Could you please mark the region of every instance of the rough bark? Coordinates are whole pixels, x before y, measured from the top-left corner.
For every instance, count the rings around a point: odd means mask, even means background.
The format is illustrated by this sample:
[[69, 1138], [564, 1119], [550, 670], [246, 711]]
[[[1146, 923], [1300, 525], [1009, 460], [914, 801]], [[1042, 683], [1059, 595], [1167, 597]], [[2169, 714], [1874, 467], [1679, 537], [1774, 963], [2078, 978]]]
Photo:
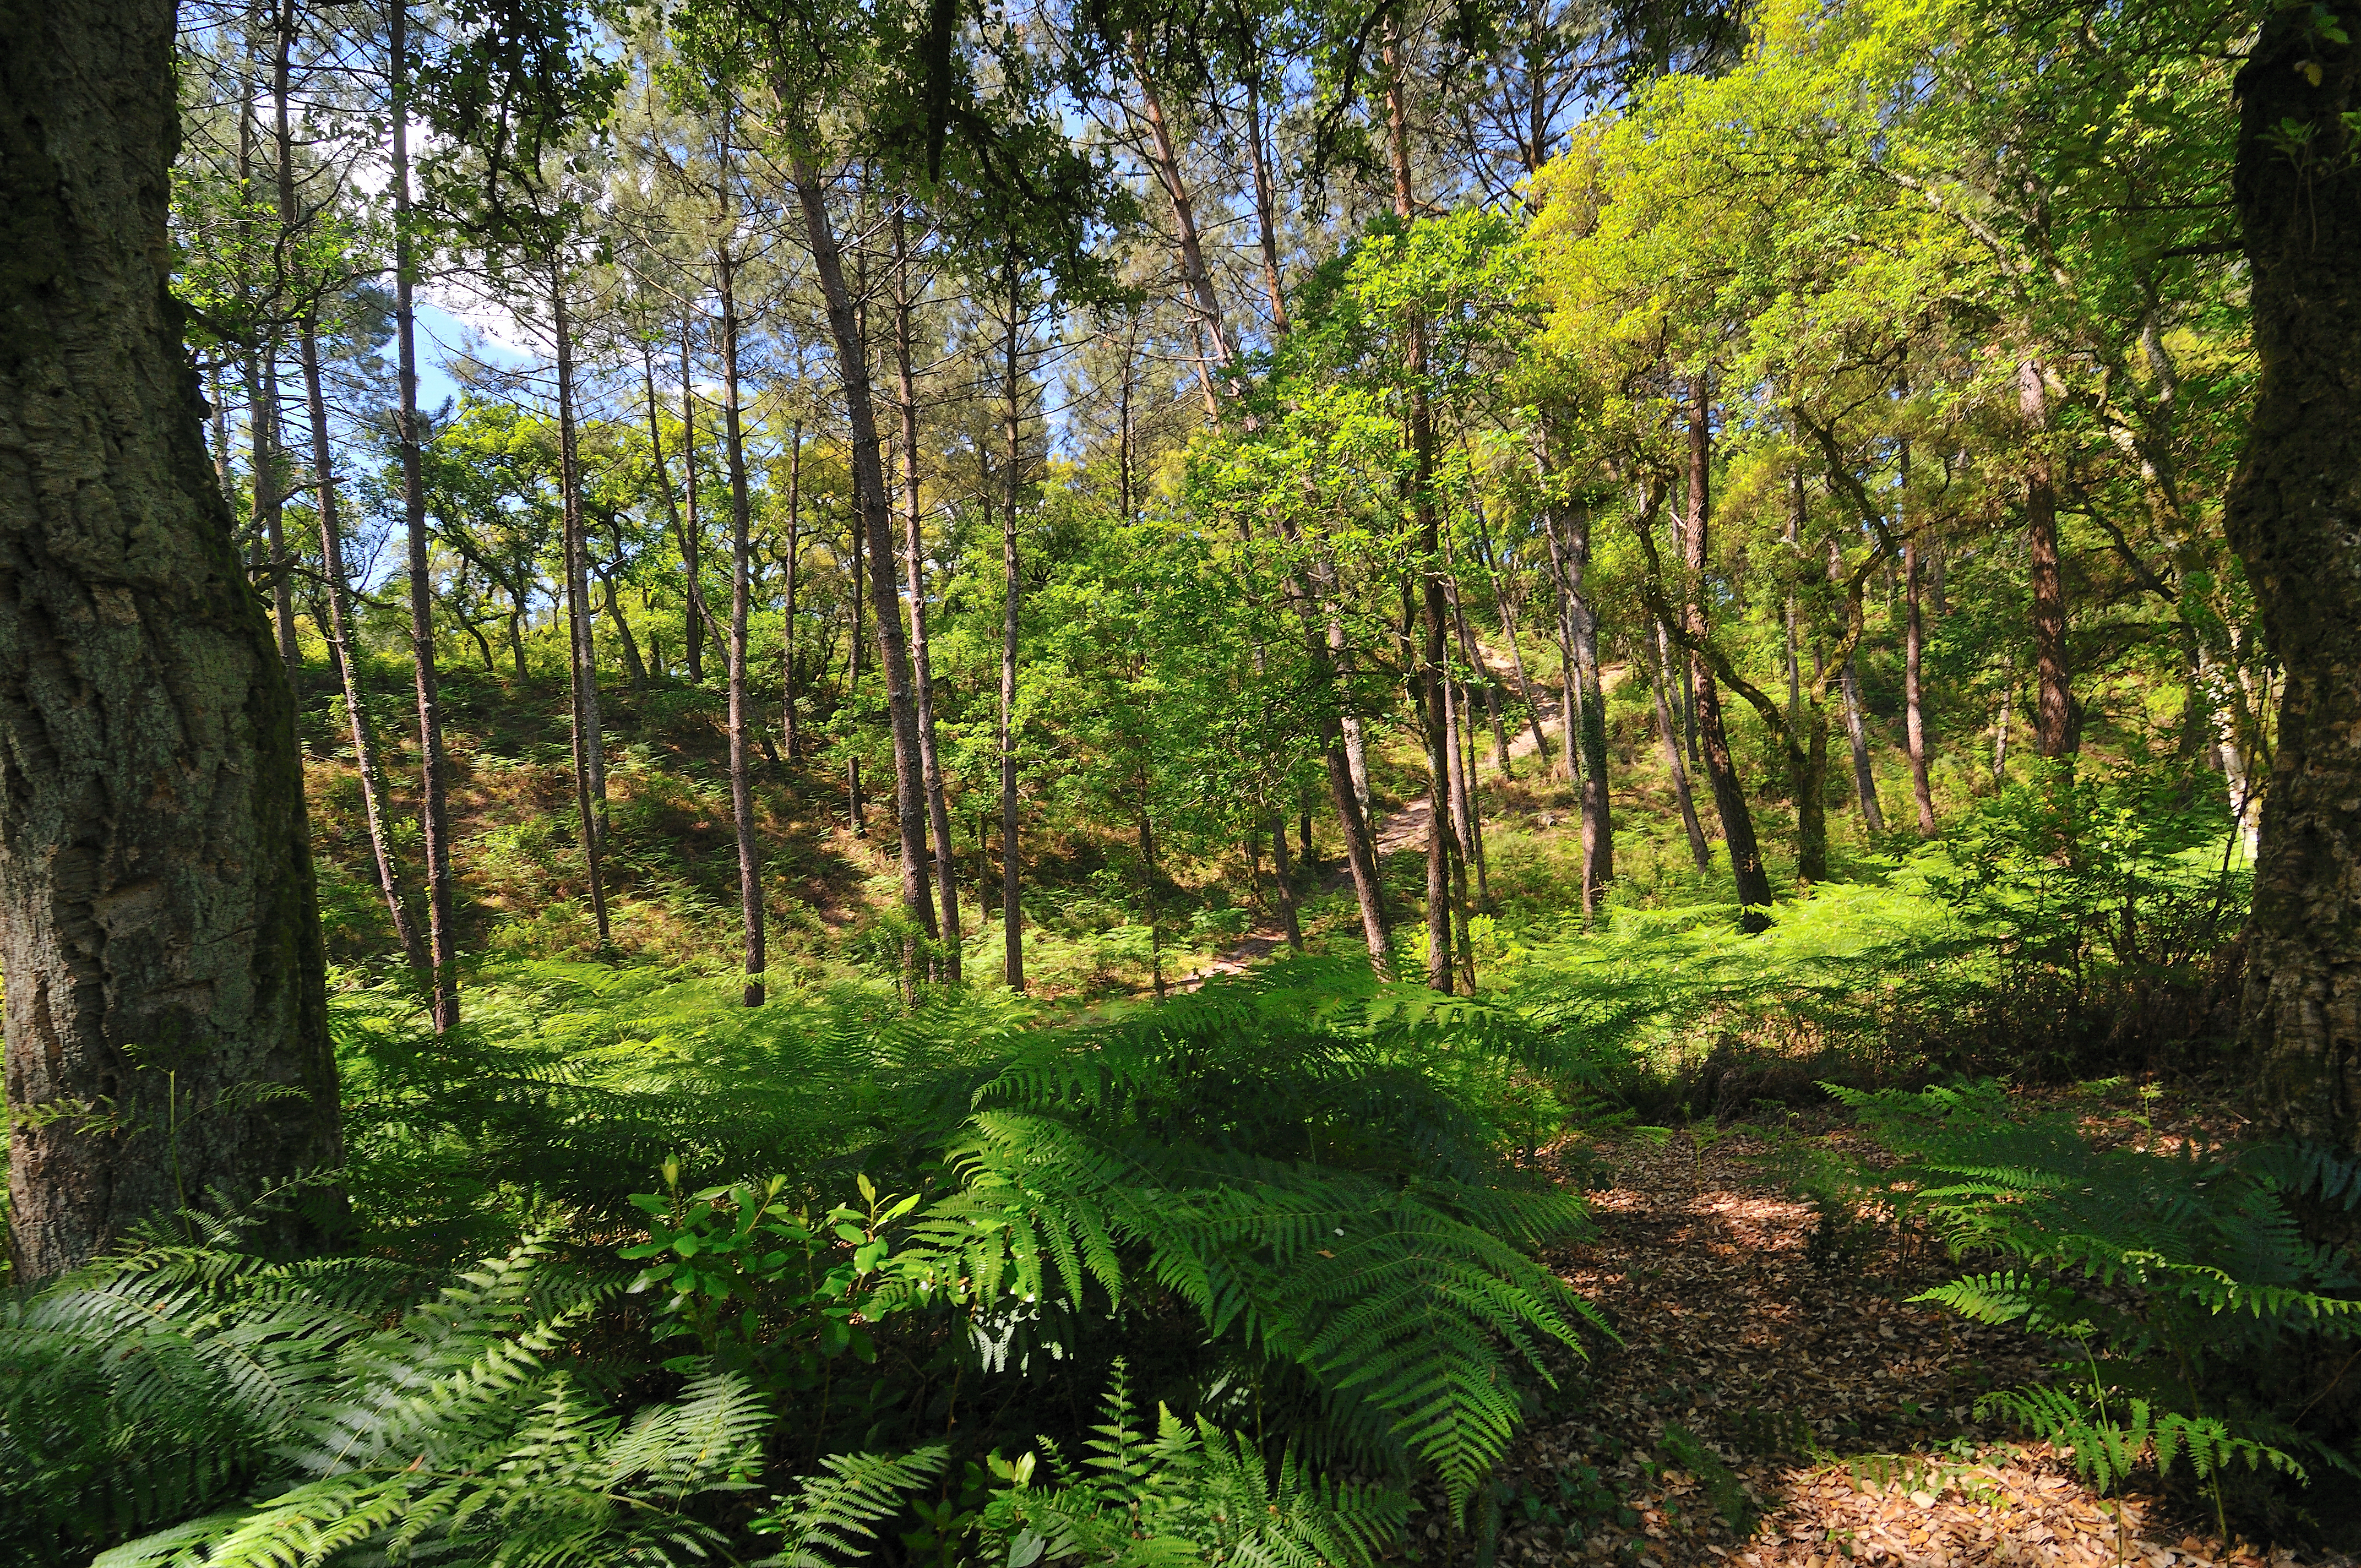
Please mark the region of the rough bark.
[[[2269, 647], [2285, 672], [2277, 738], [2261, 818], [2242, 1034], [2256, 1061], [2265, 1121], [2275, 1130], [2361, 1155], [2361, 816], [2353, 804], [2361, 795], [2361, 130], [2350, 117], [2361, 107], [2361, 49], [2322, 34], [2305, 9], [2271, 11], [2236, 84], [2242, 111], [2235, 187], [2248, 267], [2259, 381], [2247, 449], [2225, 510], [2226, 533], [2246, 566]], [[2313, 139], [2291, 150], [2284, 126], [2303, 126]]]
[[901, 620], [892, 609], [896, 592], [890, 503], [886, 491], [864, 334], [847, 282], [820, 174], [807, 156], [798, 152], [792, 160], [792, 174], [836, 352], [850, 428], [854, 500], [868, 557], [875, 638], [887, 686], [888, 714], [895, 767], [895, 808], [899, 836], [902, 907], [915, 925], [932, 938], [939, 931], [930, 895], [927, 848], [927, 819], [913, 676]]
[[[203, 443], [203, 403], [167, 286], [169, 170], [177, 143], [172, 7], [157, 0], [59, 0], [0, 14], [0, 970], [5, 970], [12, 1245], [17, 1285], [36, 1284], [87, 1259], [139, 1218], [219, 1192], [235, 1203], [341, 1159], [336, 1080], [324, 1014], [324, 966], [291, 690], [267, 620], [244, 573]], [[308, 1234], [291, 1211], [268, 1227], [289, 1244]]]
[[[2059, 553], [2052, 465], [2046, 452], [2037, 451], [2026, 467], [2026, 532], [2032, 601], [2032, 627], [2037, 682], [2036, 750], [2044, 758], [2070, 756], [2078, 747], [2076, 716], [2072, 702], [2065, 598]], [[2020, 411], [2037, 442], [2048, 428], [2047, 393], [2040, 367], [2028, 360], [2019, 367]]]
[[896, 376], [896, 401], [902, 437], [904, 554], [919, 750], [928, 820], [933, 839], [946, 975], [953, 984], [960, 982], [961, 927], [958, 904], [956, 855], [937, 741], [925, 595], [921, 480], [917, 466], [918, 412], [913, 372], [913, 300], [909, 280], [904, 216], [897, 206], [892, 224], [895, 263], [894, 334]]
[[428, 939], [434, 975], [431, 1013], [438, 1034], [460, 1022], [454, 883], [449, 850], [448, 767], [441, 721], [434, 625], [434, 598], [423, 471], [418, 387], [407, 128], [409, 95], [408, 0], [390, 0], [390, 183], [394, 200], [394, 280], [397, 378], [396, 431], [407, 551], [410, 629], [421, 756], [421, 813], [427, 889]]
[[734, 259], [725, 250], [717, 257], [716, 275], [721, 313], [719, 335], [723, 371], [723, 434], [730, 501], [731, 587], [726, 679], [728, 691], [728, 764], [740, 882], [744, 973], [743, 1004], [751, 1008], [764, 1004], [765, 911], [761, 884], [761, 853], [753, 819], [749, 740], [755, 720], [748, 682], [748, 620], [751, 594], [751, 496], [742, 437], [739, 356], [741, 326], [736, 300]]

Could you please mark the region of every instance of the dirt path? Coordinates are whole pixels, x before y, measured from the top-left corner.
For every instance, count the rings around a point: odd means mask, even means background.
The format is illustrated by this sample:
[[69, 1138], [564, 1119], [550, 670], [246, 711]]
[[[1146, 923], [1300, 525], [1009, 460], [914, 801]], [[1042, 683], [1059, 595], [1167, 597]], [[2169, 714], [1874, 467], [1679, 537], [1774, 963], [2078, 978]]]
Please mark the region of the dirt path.
[[[2028, 1340], [1904, 1299], [1952, 1276], [1940, 1257], [1897, 1255], [1884, 1233], [1815, 1247], [1813, 1212], [1781, 1196], [1744, 1157], [1763, 1147], [1739, 1134], [1697, 1157], [1685, 1138], [1605, 1153], [1610, 1185], [1590, 1196], [1600, 1235], [1551, 1258], [1562, 1277], [1601, 1310], [1623, 1339], [1567, 1369], [1506, 1464], [1499, 1563], [1618, 1563], [1664, 1568], [1997, 1564], [2094, 1568], [2118, 1560], [2114, 1503], [2092, 1495], [2050, 1451], [1973, 1420], [1977, 1394], [2033, 1380], [2041, 1369]], [[2125, 1498], [2125, 1561], [2147, 1568], [2223, 1563], [2261, 1568], [2259, 1552], [2216, 1541], [2200, 1513], [2154, 1497]], [[1472, 1547], [1438, 1530], [1420, 1544], [1422, 1563], [1472, 1563]], [[1558, 1161], [1562, 1179], [1580, 1179], [1584, 1157]]]

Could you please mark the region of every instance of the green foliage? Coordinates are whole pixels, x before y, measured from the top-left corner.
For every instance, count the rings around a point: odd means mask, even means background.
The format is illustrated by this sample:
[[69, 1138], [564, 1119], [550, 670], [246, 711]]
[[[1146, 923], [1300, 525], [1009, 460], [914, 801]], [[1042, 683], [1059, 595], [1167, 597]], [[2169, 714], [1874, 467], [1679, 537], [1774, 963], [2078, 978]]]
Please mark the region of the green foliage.
[[1145, 1568], [1201, 1561], [1255, 1568], [1366, 1568], [1405, 1522], [1409, 1498], [1396, 1490], [1324, 1481], [1307, 1473], [1291, 1452], [1271, 1465], [1254, 1443], [1200, 1417], [1192, 1425], [1160, 1405], [1153, 1437], [1137, 1428], [1127, 1376], [1120, 1365], [1104, 1405], [1104, 1420], [1084, 1445], [1088, 1457], [1074, 1464], [1047, 1438], [1041, 1442], [1055, 1486], [1034, 1487], [1035, 1454], [1028, 1453], [1005, 1468], [1009, 1484], [985, 1508], [981, 1525], [994, 1562], [1005, 1559], [1011, 1568], [1071, 1562], [1117, 1568]]
[[2361, 1285], [2342, 1255], [2304, 1237], [2292, 1201], [2309, 1192], [2350, 1207], [2358, 1191], [2351, 1163], [2315, 1148], [2101, 1147], [2086, 1136], [2070, 1108], [2025, 1115], [1997, 1084], [1870, 1093], [1830, 1087], [1900, 1163], [1878, 1179], [1889, 1200], [1960, 1251], [1999, 1256], [2007, 1266], [1965, 1276], [1921, 1296], [1983, 1323], [2016, 1323], [2067, 1348], [2050, 1384], [1990, 1395], [1982, 1401], [2073, 1451], [2077, 1468], [2096, 1486], [2111, 1489], [2144, 1460], [2167, 1472], [2182, 1457], [2200, 1479], [2216, 1479], [2233, 1462], [2307, 1480], [2311, 1464], [2361, 1476], [2349, 1436], [2304, 1420], [2316, 1406], [2318, 1357], [2361, 1334]]

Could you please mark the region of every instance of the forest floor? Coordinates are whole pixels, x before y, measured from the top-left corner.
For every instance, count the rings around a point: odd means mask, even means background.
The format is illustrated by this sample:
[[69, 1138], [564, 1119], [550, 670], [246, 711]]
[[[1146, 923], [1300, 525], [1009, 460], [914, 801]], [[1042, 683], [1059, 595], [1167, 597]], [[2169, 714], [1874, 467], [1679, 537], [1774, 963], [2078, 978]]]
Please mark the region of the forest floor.
[[[1567, 1365], [1508, 1459], [1498, 1563], [1635, 1564], [1647, 1568], [1831, 1568], [1865, 1562], [1907, 1568], [1993, 1563], [2059, 1568], [2316, 1563], [2352, 1568], [2352, 1558], [2264, 1552], [2215, 1534], [2210, 1508], [2182, 1497], [2129, 1496], [2117, 1507], [2075, 1479], [2070, 1459], [1974, 1420], [1975, 1396], [2037, 1378], [2039, 1348], [2022, 1333], [1974, 1325], [1907, 1298], [1955, 1276], [1940, 1254], [1901, 1249], [1892, 1230], [1821, 1229], [1809, 1205], [1785, 1197], [1760, 1160], [1770, 1142], [1749, 1129], [1698, 1147], [1684, 1134], [1653, 1146], [1634, 1139], [1604, 1150], [1568, 1145], [1551, 1155], [1561, 1179], [1586, 1185], [1598, 1235], [1552, 1255], [1558, 1273], [1607, 1318], [1621, 1343], [1592, 1341], [1590, 1359]], [[1447, 1532], [1439, 1507], [1413, 1536], [1416, 1561], [1464, 1568], [1476, 1559], [1470, 1539]]]

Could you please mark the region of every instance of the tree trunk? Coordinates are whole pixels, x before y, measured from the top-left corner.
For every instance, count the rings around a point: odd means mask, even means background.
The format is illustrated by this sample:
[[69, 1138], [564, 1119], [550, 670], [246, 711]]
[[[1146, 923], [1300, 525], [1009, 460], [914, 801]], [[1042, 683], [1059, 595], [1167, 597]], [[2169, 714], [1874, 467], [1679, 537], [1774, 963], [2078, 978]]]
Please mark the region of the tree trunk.
[[731, 507], [731, 599], [726, 674], [729, 721], [728, 763], [740, 880], [744, 972], [743, 1003], [750, 1009], [765, 1002], [765, 909], [762, 892], [760, 849], [754, 827], [748, 750], [750, 730], [756, 723], [747, 680], [747, 629], [751, 595], [751, 498], [742, 439], [739, 357], [741, 324], [735, 302], [735, 261], [725, 250], [717, 256], [716, 276], [721, 313], [720, 340], [724, 383], [723, 432]]
[[[289, 478], [279, 471], [285, 452], [281, 442], [278, 355], [281, 343], [276, 319], [263, 337], [261, 355], [261, 418], [255, 428], [268, 431], [270, 460], [263, 464], [258, 445], [256, 508], [267, 542], [279, 651], [301, 701], [301, 671], [292, 595], [292, 566], [284, 538], [283, 510]], [[284, 258], [295, 228], [291, 158], [291, 61], [294, 27], [291, 0], [276, 0], [272, 6], [274, 39], [272, 90], [278, 154], [274, 165], [279, 234], [272, 247], [276, 290], [282, 299], [290, 285]], [[268, 505], [263, 487], [268, 477]]]
[[[12, 1255], [20, 1288], [82, 1264], [139, 1219], [222, 1192], [234, 1204], [342, 1160], [336, 1075], [325, 1019], [324, 969], [291, 689], [233, 542], [232, 521], [205, 457], [200, 386], [181, 344], [181, 309], [167, 290], [169, 171], [178, 139], [171, 5], [65, 1], [0, 10], [0, 211], [7, 214], [0, 290], [0, 971], [5, 971]], [[263, 1241], [291, 1246], [314, 1239], [293, 1209], [270, 1215]]]
[[937, 743], [925, 597], [921, 485], [917, 466], [919, 426], [913, 372], [912, 309], [904, 216], [898, 203], [892, 223], [895, 266], [895, 323], [897, 403], [902, 436], [906, 576], [909, 599], [909, 628], [920, 756], [928, 818], [934, 842], [945, 966], [950, 981], [960, 983], [961, 928], [957, 896], [956, 854]]
[[[848, 670], [845, 707], [857, 712], [859, 684], [862, 674], [863, 532], [856, 506], [849, 523], [851, 591], [848, 649]], [[851, 831], [857, 839], [867, 837], [867, 827], [858, 753], [847, 758], [847, 795]]]
[[801, 751], [797, 707], [797, 668], [796, 634], [800, 554], [800, 513], [802, 457], [804, 447], [799, 419], [791, 424], [788, 515], [784, 562], [785, 575], [785, 602], [782, 628], [782, 749], [790, 767], [797, 761]]
[[[1545, 777], [1552, 771], [1553, 759], [1531, 683], [1522, 659], [1517, 603], [1519, 596], [1508, 576], [1500, 570], [1490, 542], [1488, 523], [1480, 504], [1474, 509], [1477, 543], [1509, 643], [1513, 674]], [[1544, 530], [1550, 526], [1545, 516]]]
[[[2056, 759], [2072, 754], [2078, 747], [2077, 726], [2071, 694], [2065, 599], [2059, 554], [2051, 460], [2042, 450], [2027, 464], [2026, 524], [2032, 600], [2032, 625], [2037, 687], [2036, 748], [2041, 757]], [[2019, 410], [2037, 442], [2048, 429], [2047, 396], [2041, 368], [2029, 359], [2019, 367]]]
[[[1366, 806], [1367, 788], [1365, 759], [1356, 769], [1354, 744], [1359, 725], [1350, 715], [1323, 716], [1323, 765], [1338, 822], [1372, 967], [1381, 976], [1392, 976], [1391, 929], [1385, 909], [1374, 835]], [[1286, 577], [1287, 592], [1297, 607], [1312, 690], [1333, 699], [1342, 695], [1341, 665], [1348, 646], [1336, 603], [1341, 593], [1333, 559], [1324, 549], [1309, 551], [1313, 578], [1309, 585], [1295, 572]], [[1279, 518], [1282, 537], [1301, 548], [1304, 536], [1284, 511]], [[1286, 826], [1283, 815], [1276, 819], [1274, 837], [1283, 850]]]
[[1002, 916], [1004, 933], [1004, 979], [1014, 992], [1026, 991], [1022, 949], [1017, 766], [1015, 747], [1022, 581], [1018, 551], [1018, 508], [1023, 491], [1022, 411], [1020, 378], [1021, 341], [1025, 314], [1020, 276], [1013, 258], [1005, 269], [1008, 313], [1004, 360], [1005, 489], [1003, 510], [1003, 548], [1004, 594], [997, 738], [1000, 777]]
[[457, 951], [448, 807], [448, 767], [440, 715], [433, 615], [434, 605], [418, 406], [407, 130], [409, 66], [406, 43], [408, 0], [390, 0], [390, 181], [394, 199], [394, 321], [398, 351], [396, 428], [408, 560], [410, 628], [421, 751], [421, 813], [426, 878], [430, 954], [433, 965], [432, 1017], [438, 1034], [456, 1025], [460, 1019], [456, 970]]
[[1673, 667], [1666, 631], [1660, 623], [1654, 628], [1655, 677], [1651, 683], [1656, 721], [1676, 800], [1696, 869], [1701, 872], [1710, 869], [1711, 859], [1708, 842], [1697, 817], [1684, 760], [1681, 740], [1670, 699], [1673, 693]]
[[[1567, 683], [1572, 705], [1568, 716], [1581, 760], [1580, 799], [1584, 914], [1589, 919], [1613, 877], [1613, 835], [1608, 767], [1604, 692], [1598, 662], [1596, 619], [1587, 598], [1586, 579], [1591, 550], [1589, 509], [1577, 506], [1569, 519], [1562, 545], [1554, 510], [1543, 519], [1554, 569], [1561, 581], [1567, 625], [1565, 645], [1573, 659]], [[1685, 777], [1680, 779], [1678, 792], [1693, 833], [1696, 829]]]
[[1917, 817], [1917, 830], [1922, 838], [1933, 838], [1938, 829], [1932, 800], [1922, 677], [1924, 632], [1921, 602], [1923, 559], [1916, 544], [1905, 543], [1905, 732]]
[[1213, 383], [1217, 375], [1226, 381], [1235, 357], [1217, 294], [1205, 262], [1191, 197], [1180, 172], [1179, 157], [1137, 32], [1129, 38], [1130, 55], [1142, 94], [1144, 117], [1149, 128], [1148, 160], [1168, 198], [1173, 214], [1177, 256], [1183, 282], [1189, 290], [1188, 307], [1207, 341], [1213, 364], [1199, 363], [1199, 378], [1209, 419], [1219, 419], [1221, 402]]
[[588, 586], [587, 548], [581, 510], [570, 324], [566, 306], [562, 264], [553, 256], [550, 265], [559, 428], [563, 566], [566, 581], [573, 737], [572, 753], [578, 820], [596, 927], [602, 948], [611, 937], [602, 872], [606, 811], [604, 769]]
[[869, 560], [875, 636], [885, 678], [895, 768], [895, 807], [899, 835], [903, 909], [914, 924], [932, 938], [939, 930], [929, 893], [926, 809], [912, 672], [900, 617], [892, 611], [896, 591], [890, 506], [885, 488], [865, 338], [844, 273], [819, 172], [800, 152], [793, 160], [792, 172], [837, 354], [848, 412], [854, 498]]
[[[2250, 276], [2259, 381], [2246, 459], [2227, 501], [2225, 530], [2246, 565], [2270, 648], [2286, 674], [2255, 878], [2242, 1035], [2257, 1059], [2266, 1123], [2275, 1131], [2361, 1155], [2361, 817], [2352, 804], [2361, 794], [2361, 49], [2326, 33], [2306, 10], [2270, 11], [2236, 84], [2242, 116], [2235, 184]], [[2290, 149], [2289, 126], [2312, 137]]]
[[648, 671], [633, 633], [617, 586], [618, 570], [596, 571], [603, 592], [605, 609], [623, 659], [628, 686], [636, 700], [644, 700], [648, 683]]
[[1244, 84], [1253, 189], [1264, 280], [1272, 316], [1272, 331], [1275, 337], [1286, 337], [1290, 328], [1275, 234], [1276, 192], [1264, 136], [1258, 74], [1250, 70], [1246, 73]]
[[2013, 710], [2015, 691], [2013, 675], [2004, 685], [1994, 726], [1995, 736], [1991, 774], [1993, 787], [1997, 791], [2004, 782], [2011, 716]]
[[343, 690], [376, 873], [399, 944], [411, 969], [424, 981], [432, 963], [412, 926], [401, 887], [387, 822], [386, 788], [359, 679], [357, 646], [350, 631], [349, 583], [344, 560], [332, 448], [318, 353], [315, 316], [307, 310], [300, 324], [301, 365], [305, 387], [326, 582], [327, 631], [331, 655]]
[[651, 349], [642, 345], [642, 363], [646, 409], [655, 480], [680, 550], [684, 572], [684, 657], [692, 685], [702, 680], [703, 642], [710, 619], [703, 600], [696, 511], [693, 408], [688, 389], [689, 361], [686, 332], [682, 338], [683, 417], [685, 474], [688, 494], [686, 516], [670, 482], [665, 461]]
[[[1839, 673], [1839, 684], [1842, 698], [1857, 797], [1866, 835], [1872, 840], [1883, 837], [1886, 829], [1877, 793], [1859, 686], [1855, 652], [1849, 651]], [[1843, 557], [1834, 536], [1830, 538], [1828, 576], [1832, 584], [1841, 583], [1844, 576]]]
[[[1690, 663], [1697, 717], [1696, 728], [1731, 863], [1743, 928], [1751, 932], [1767, 928], [1767, 916], [1761, 912], [1772, 903], [1771, 888], [1763, 870], [1754, 829], [1730, 751], [1716, 683], [1703, 653], [1693, 649]], [[1701, 644], [1709, 633], [1705, 601], [1709, 511], [1709, 434], [1705, 381], [1701, 376], [1692, 384], [1688, 429], [1690, 515], [1684, 542], [1687, 570], [1686, 630], [1693, 644]]]

